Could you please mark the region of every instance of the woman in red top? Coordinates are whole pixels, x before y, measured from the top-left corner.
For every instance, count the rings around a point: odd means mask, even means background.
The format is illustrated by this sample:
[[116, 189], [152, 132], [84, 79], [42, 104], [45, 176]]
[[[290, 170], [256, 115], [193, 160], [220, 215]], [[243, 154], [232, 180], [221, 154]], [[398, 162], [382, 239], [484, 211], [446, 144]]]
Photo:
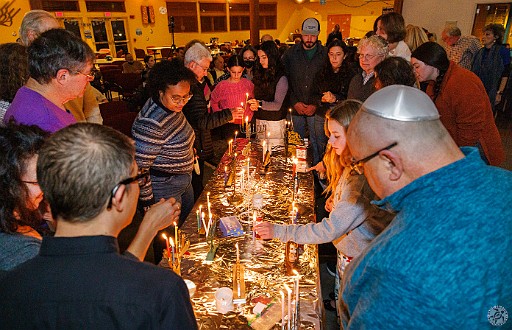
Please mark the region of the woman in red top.
[[426, 92], [434, 102], [441, 116], [440, 119], [458, 146], [475, 146], [479, 148], [483, 159], [491, 165], [498, 165], [504, 161], [504, 151], [498, 130], [495, 124], [490, 102], [485, 89], [481, 81], [474, 73], [459, 66], [449, 60], [443, 47], [434, 42], [428, 42], [421, 45], [413, 52], [411, 61], [419, 81], [429, 83]]

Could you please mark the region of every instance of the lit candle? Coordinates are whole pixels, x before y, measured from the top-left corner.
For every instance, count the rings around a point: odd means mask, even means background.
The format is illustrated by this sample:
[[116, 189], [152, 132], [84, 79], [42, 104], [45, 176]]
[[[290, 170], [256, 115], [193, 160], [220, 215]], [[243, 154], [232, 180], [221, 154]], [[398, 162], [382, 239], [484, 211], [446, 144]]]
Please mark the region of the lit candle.
[[203, 226], [205, 229], [205, 235], [208, 236], [208, 232], [209, 228], [207, 226], [205, 222], [205, 216], [204, 212], [201, 212], [201, 220], [203, 224]]
[[176, 248], [178, 248], [178, 227], [176, 223], [177, 222], [173, 222], [174, 227], [175, 231], [175, 236], [174, 241], [176, 244]]
[[266, 146], [266, 141], [263, 141], [262, 146], [262, 153], [263, 157], [262, 161], [264, 162], [265, 158]]
[[288, 294], [288, 311], [287, 316], [288, 314], [288, 329], [292, 329], [290, 328], [291, 314], [291, 297], [292, 291], [285, 283], [284, 286]]
[[210, 230], [212, 222], [212, 216], [210, 213], [209, 217], [208, 226], [208, 232], [210, 232]]
[[207, 195], [207, 200], [208, 214], [210, 218], [211, 216], [211, 209], [210, 196], [210, 192], [208, 192]]
[[197, 227], [198, 231], [200, 231], [201, 227], [201, 223], [200, 214], [199, 210], [196, 210]]
[[164, 239], [166, 243], [166, 247], [168, 254], [168, 259], [171, 260], [171, 252], [169, 242], [167, 237], [165, 233], [163, 233], [162, 236]]
[[238, 131], [235, 131], [234, 136], [234, 142], [236, 145], [237, 134], [238, 136]]
[[247, 104], [249, 95], [249, 93], [246, 93], [245, 104]]
[[246, 131], [248, 128], [248, 123], [249, 119], [247, 115], [245, 118]]
[[172, 248], [171, 251], [172, 249], [172, 265], [174, 265], [175, 261], [175, 245], [172, 239], [173, 238], [169, 238], [169, 242]]
[[239, 247], [238, 242], [235, 244], [236, 248], [236, 263], [239, 264], [240, 262]]
[[[232, 141], [232, 139], [228, 141], [228, 151], [230, 155], [232, 152], [233, 139]], [[236, 134], [235, 136], [235, 142], [236, 140]]]
[[296, 307], [298, 303], [300, 298], [299, 295], [299, 282], [300, 276], [297, 270], [294, 269], [293, 272], [296, 276], [295, 281], [295, 295]]
[[281, 298], [282, 310], [281, 308], [282, 320], [281, 322], [282, 326], [281, 328], [284, 329], [285, 327], [285, 295], [283, 291], [281, 290], [280, 289]]

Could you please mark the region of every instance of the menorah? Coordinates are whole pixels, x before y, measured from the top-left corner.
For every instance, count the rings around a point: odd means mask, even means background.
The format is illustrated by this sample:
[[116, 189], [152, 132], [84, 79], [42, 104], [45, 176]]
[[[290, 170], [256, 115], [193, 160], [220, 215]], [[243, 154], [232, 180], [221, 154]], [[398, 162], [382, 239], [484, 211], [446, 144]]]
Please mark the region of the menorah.
[[256, 135], [258, 134], [265, 133], [264, 136], [266, 136], [266, 125], [262, 124], [258, 125], [257, 124], [249, 123], [248, 118], [247, 116], [245, 122], [240, 124], [240, 132], [245, 135], [247, 139], [250, 139], [252, 135]]

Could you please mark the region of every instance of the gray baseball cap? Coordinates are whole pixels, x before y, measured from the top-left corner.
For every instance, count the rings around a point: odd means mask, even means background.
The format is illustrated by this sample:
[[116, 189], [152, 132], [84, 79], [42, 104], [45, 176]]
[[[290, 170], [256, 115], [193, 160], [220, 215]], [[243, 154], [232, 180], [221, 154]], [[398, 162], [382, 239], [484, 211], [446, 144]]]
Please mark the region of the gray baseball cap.
[[318, 36], [320, 31], [320, 25], [318, 20], [314, 18], [308, 18], [302, 22], [302, 35], [313, 35]]
[[377, 91], [370, 96], [363, 104], [361, 110], [382, 118], [400, 121], [427, 121], [436, 120], [440, 118], [438, 110], [428, 95], [417, 88], [401, 85], [391, 85]]

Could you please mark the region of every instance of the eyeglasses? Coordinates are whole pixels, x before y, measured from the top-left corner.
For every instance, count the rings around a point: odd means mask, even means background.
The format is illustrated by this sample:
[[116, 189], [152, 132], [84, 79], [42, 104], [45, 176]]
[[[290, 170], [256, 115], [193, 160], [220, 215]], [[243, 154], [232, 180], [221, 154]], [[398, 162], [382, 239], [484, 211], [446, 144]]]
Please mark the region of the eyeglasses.
[[360, 60], [361, 59], [371, 60], [377, 56], [382, 56], [378, 54], [374, 55], [368, 54], [357, 54], [357, 56]]
[[351, 169], [350, 175], [362, 175], [363, 173], [363, 164], [369, 161], [375, 157], [379, 155], [379, 153], [385, 150], [388, 150], [394, 147], [399, 143], [395, 142], [390, 145], [377, 151], [374, 153], [360, 160], [354, 161], [349, 165]]
[[34, 185], [38, 185], [40, 184], [36, 181], [29, 181], [21, 180], [21, 182]]
[[148, 169], [144, 171], [140, 171], [136, 176], [125, 179], [119, 182], [112, 190], [110, 195], [109, 202], [107, 206], [107, 210], [110, 210], [112, 206], [112, 200], [117, 191], [121, 185], [127, 185], [132, 183], [138, 180], [138, 184], [141, 186], [145, 185], [148, 181], [149, 173]]
[[79, 71], [76, 71], [75, 74], [80, 74], [87, 77], [89, 81], [90, 80], [91, 81], [95, 79], [95, 75], [94, 72], [91, 71], [89, 74], [86, 74]]
[[209, 67], [204, 68], [204, 67], [201, 66], [198, 62], [194, 61], [192, 61], [204, 71], [202, 72], [207, 72], [209, 69]]
[[181, 104], [185, 104], [192, 98], [193, 94], [189, 93], [188, 95], [182, 97], [180, 96], [174, 95], [176, 96], [172, 96], [169, 98], [173, 101], [172, 102], [178, 105]]

